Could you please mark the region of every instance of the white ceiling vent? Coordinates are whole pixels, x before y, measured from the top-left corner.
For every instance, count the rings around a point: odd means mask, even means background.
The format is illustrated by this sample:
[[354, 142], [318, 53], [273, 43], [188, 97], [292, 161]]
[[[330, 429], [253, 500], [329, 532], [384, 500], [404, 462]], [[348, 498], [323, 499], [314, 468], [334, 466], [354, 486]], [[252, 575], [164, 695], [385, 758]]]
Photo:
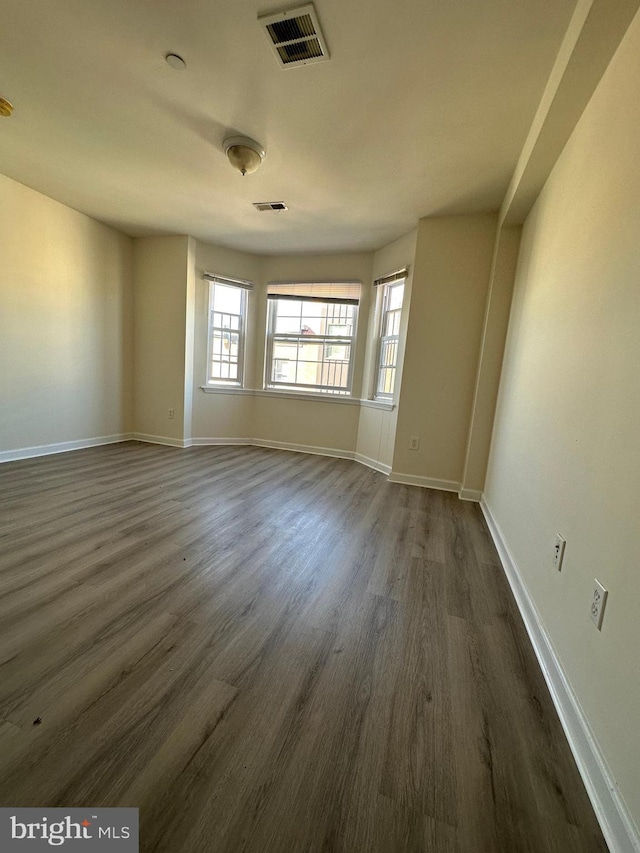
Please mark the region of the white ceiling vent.
[[259, 17], [258, 19], [262, 25], [279, 62], [284, 68], [324, 61], [330, 58], [313, 5], [309, 4], [284, 12]]
[[253, 205], [257, 210], [262, 211], [274, 211], [276, 212], [289, 210], [287, 206], [283, 201], [278, 201], [276, 202], [267, 202], [253, 203]]

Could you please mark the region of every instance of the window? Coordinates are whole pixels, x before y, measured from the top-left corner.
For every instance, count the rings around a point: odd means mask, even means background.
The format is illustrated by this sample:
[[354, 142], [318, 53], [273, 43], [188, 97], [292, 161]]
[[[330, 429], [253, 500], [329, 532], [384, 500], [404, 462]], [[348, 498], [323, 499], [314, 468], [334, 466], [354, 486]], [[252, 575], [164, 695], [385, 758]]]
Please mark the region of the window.
[[242, 382], [244, 347], [244, 338], [247, 298], [247, 291], [253, 288], [252, 283], [214, 276], [205, 272], [204, 278], [209, 281], [209, 314], [207, 383], [241, 386]]
[[375, 284], [382, 287], [379, 333], [377, 373], [375, 394], [375, 398], [392, 399], [394, 391], [397, 366], [401, 315], [404, 293], [406, 270], [402, 270], [385, 278], [376, 280]]
[[271, 283], [268, 287], [268, 318], [265, 387], [340, 395], [350, 395], [355, 351], [355, 336], [361, 283], [311, 284], [287, 284]]

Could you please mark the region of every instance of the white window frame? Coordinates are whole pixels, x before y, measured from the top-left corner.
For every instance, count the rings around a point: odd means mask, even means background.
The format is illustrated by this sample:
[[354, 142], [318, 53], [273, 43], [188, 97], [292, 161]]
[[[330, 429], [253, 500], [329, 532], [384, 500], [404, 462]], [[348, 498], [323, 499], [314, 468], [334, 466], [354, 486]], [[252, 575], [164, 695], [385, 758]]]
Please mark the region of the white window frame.
[[[375, 285], [380, 287], [379, 301], [380, 309], [377, 327], [376, 366], [374, 378], [373, 400], [393, 401], [396, 390], [396, 384], [400, 346], [400, 336], [407, 270], [403, 270], [380, 279], [376, 280]], [[386, 324], [386, 319], [391, 311], [389, 305], [393, 288], [403, 287], [403, 298], [399, 309], [392, 309], [399, 314], [398, 333], [394, 335], [383, 335]], [[393, 388], [391, 392], [380, 391], [382, 373], [383, 369], [388, 370], [393, 369]], [[391, 365], [382, 363], [386, 344], [395, 341], [395, 362]]]
[[[269, 292], [268, 297], [267, 323], [265, 353], [264, 390], [297, 391], [304, 394], [316, 394], [323, 397], [352, 397], [352, 392], [356, 351], [359, 299], [345, 297], [273, 294]], [[307, 343], [317, 342], [323, 348], [321, 364], [325, 364], [325, 353], [327, 348], [333, 346], [349, 346], [349, 360], [346, 385], [338, 387], [334, 386], [296, 382], [280, 382], [273, 379], [274, 343], [278, 341], [296, 343], [300, 341]], [[352, 334], [339, 336], [276, 333], [275, 328], [278, 300], [282, 300], [302, 302], [315, 301], [327, 304], [349, 305], [353, 310]], [[291, 286], [295, 294], [295, 285], [285, 284]], [[308, 287], [301, 283], [300, 288]], [[336, 283], [335, 287], [340, 287], [340, 283]], [[319, 285], [324, 288], [328, 285]]]
[[[207, 386], [242, 388], [244, 379], [244, 362], [246, 334], [246, 323], [248, 307], [248, 292], [254, 287], [251, 282], [205, 273], [204, 278], [209, 282], [207, 328], [207, 363], [206, 382]], [[215, 285], [237, 288], [240, 292], [240, 313], [231, 315], [238, 318], [238, 329], [230, 330], [238, 334], [237, 378], [228, 378], [220, 376], [213, 376], [213, 345], [214, 333], [218, 331], [223, 333], [231, 331], [227, 328], [214, 326], [213, 322], [215, 307]]]

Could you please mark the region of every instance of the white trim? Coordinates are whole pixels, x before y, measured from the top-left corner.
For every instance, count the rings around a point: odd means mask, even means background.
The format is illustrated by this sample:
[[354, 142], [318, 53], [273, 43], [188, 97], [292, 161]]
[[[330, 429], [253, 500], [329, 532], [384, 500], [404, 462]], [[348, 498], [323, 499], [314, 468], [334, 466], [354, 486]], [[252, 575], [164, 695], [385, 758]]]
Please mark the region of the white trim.
[[387, 476], [391, 473], [391, 466], [383, 463], [379, 461], [356, 452], [354, 456], [354, 460], [381, 473]]
[[200, 389], [206, 393], [243, 395], [250, 396], [255, 396], [255, 391], [251, 389], [246, 389], [238, 386], [219, 384], [221, 385], [208, 384], [210, 385], [199, 385]]
[[360, 402], [361, 407], [366, 408], [377, 409], [387, 411], [393, 411], [395, 408], [395, 403], [390, 401], [386, 401], [371, 399], [361, 399]]
[[422, 476], [407, 474], [395, 471], [391, 471], [389, 478], [390, 482], [417, 486], [421, 487], [454, 492], [459, 492], [461, 484], [459, 482], [430, 478]]
[[133, 440], [135, 436], [131, 432], [106, 436], [76, 440], [4, 451], [0, 451], [0, 463], [66, 452], [92, 447]]
[[201, 437], [199, 438], [194, 438], [190, 441], [192, 446], [241, 445], [252, 445], [252, 438], [235, 438], [231, 437], [227, 438], [209, 437]]
[[208, 384], [199, 386], [204, 393], [213, 394], [226, 394], [290, 399], [317, 402], [326, 402], [353, 405], [358, 405], [362, 407], [391, 411], [395, 410], [396, 404], [392, 402], [385, 402], [376, 400], [362, 399], [340, 395], [296, 392], [290, 392], [273, 389], [250, 389], [232, 386]]
[[459, 493], [459, 498], [462, 500], [477, 502], [481, 502], [483, 494], [482, 490], [477, 490], [462, 488], [460, 488]]
[[558, 658], [540, 615], [527, 589], [519, 569], [505, 538], [489, 507], [483, 497], [480, 505], [521, 614], [555, 706], [592, 805], [611, 853], [640, 853], [640, 833], [628, 811], [584, 713]]
[[355, 452], [339, 449], [304, 445], [258, 438], [253, 438], [250, 443], [255, 446], [292, 451], [353, 460], [355, 456]]
[[360, 400], [356, 398], [340, 395], [311, 393], [291, 392], [273, 389], [266, 389], [264, 390], [254, 390], [254, 395], [260, 397], [275, 397], [287, 399], [316, 402], [326, 402], [360, 406]]
[[192, 439], [181, 439], [163, 436], [159, 436], [139, 433], [133, 433], [132, 438], [140, 442], [157, 444], [181, 448], [186, 448], [192, 446]]

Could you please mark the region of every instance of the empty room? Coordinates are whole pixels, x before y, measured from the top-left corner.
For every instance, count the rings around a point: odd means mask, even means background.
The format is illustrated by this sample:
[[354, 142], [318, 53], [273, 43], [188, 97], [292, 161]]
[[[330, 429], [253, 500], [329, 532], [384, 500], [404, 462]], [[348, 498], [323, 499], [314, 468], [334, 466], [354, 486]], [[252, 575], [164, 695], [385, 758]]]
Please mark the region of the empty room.
[[0, 47], [0, 849], [204, 853], [640, 853], [640, 317], [640, 0], [321, 0], [299, 5], [243, 0], [4, 0]]

